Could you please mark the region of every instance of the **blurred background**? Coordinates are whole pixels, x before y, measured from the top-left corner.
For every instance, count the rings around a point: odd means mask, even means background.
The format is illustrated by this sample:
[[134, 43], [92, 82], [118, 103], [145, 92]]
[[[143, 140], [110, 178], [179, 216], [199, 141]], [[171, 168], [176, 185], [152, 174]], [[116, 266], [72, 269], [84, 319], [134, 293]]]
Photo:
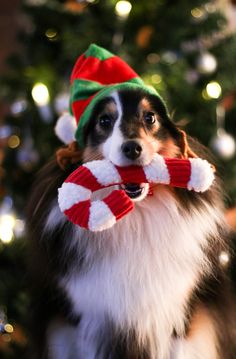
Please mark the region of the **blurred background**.
[[[195, 0], [139, 0], [133, 1], [101, 0], [13, 0], [0, 2], [0, 355], [1, 359], [12, 358], [26, 358], [27, 332], [26, 326], [29, 303], [27, 291], [25, 225], [25, 210], [28, 194], [35, 173], [54, 153], [61, 144], [54, 134], [55, 120], [68, 108], [69, 90], [69, 77], [76, 58], [93, 42], [119, 55], [133, 67], [147, 83], [155, 87], [167, 102], [173, 117], [192, 136], [197, 138], [213, 151], [218, 161], [218, 166], [227, 192], [225, 217], [232, 228], [236, 229], [236, 48], [236, 0], [207, 1]], [[234, 284], [236, 288], [236, 263], [232, 253], [222, 252], [219, 259], [223, 267], [227, 265]], [[236, 241], [232, 235], [233, 247]]]

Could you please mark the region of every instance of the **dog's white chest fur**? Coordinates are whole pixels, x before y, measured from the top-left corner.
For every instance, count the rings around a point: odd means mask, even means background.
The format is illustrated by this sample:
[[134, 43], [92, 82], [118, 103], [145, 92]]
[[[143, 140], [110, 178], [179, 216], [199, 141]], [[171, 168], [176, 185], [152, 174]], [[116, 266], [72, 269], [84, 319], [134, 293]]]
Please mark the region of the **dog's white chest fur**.
[[[75, 311], [82, 317], [81, 328], [79, 335], [82, 340], [94, 341], [99, 330], [108, 316], [119, 327], [124, 330], [135, 329], [141, 343], [148, 343], [155, 359], [168, 358], [171, 342], [171, 336], [174, 328], [179, 333], [184, 331], [185, 306], [192, 289], [196, 284], [201, 273], [209, 268], [204, 253], [204, 247], [207, 243], [207, 234], [211, 235], [217, 231], [216, 223], [219, 219], [217, 212], [206, 206], [202, 211], [190, 214], [180, 212], [177, 203], [168, 191], [160, 187], [153, 197], [149, 197], [137, 205], [135, 210], [115, 225], [112, 229], [95, 235], [87, 232], [86, 238], [76, 238], [82, 233], [78, 229], [73, 240], [77, 240], [80, 247], [80, 241], [88, 241], [84, 269], [80, 270], [75, 266], [72, 272], [61, 280], [61, 285], [66, 291], [73, 304]], [[88, 358], [94, 358], [92, 353]]]

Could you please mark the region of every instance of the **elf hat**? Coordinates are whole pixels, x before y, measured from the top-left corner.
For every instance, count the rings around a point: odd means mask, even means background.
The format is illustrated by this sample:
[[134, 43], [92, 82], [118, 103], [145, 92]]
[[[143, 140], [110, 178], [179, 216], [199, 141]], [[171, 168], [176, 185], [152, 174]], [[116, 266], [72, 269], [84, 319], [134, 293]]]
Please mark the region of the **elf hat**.
[[96, 103], [101, 99], [115, 90], [126, 89], [143, 89], [149, 93], [160, 97], [153, 87], [145, 85], [141, 78], [135, 73], [133, 69], [120, 58], [114, 55], [108, 51], [94, 44], [91, 44], [86, 52], [79, 57], [73, 69], [71, 77], [71, 87], [70, 108], [71, 114], [75, 117], [77, 129], [76, 130], [75, 137], [80, 148], [84, 148], [83, 130], [89, 119], [92, 111]]

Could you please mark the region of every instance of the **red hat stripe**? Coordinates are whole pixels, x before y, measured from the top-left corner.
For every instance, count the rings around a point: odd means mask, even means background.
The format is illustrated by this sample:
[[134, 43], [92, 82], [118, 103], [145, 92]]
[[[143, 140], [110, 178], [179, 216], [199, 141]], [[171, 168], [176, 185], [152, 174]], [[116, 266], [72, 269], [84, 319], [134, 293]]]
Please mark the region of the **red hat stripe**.
[[77, 60], [74, 66], [71, 74], [70, 81], [71, 83], [76, 79], [80, 77], [79, 75], [80, 71], [80, 69], [86, 59], [83, 53]]
[[[83, 63], [79, 62], [80, 69], [73, 71], [72, 81], [76, 79], [76, 78], [94, 81], [104, 85], [109, 85], [128, 81], [139, 76], [122, 60], [119, 57], [115, 56], [103, 61], [101, 61], [94, 57], [89, 57], [85, 59]], [[119, 65], [122, 71], [114, 71], [114, 69], [119, 68]]]
[[75, 101], [72, 104], [72, 109], [73, 113], [76, 117], [76, 121], [78, 125], [78, 123], [80, 118], [85, 109], [91, 101], [96, 94], [95, 92], [95, 94], [91, 96], [86, 99], [83, 99]]

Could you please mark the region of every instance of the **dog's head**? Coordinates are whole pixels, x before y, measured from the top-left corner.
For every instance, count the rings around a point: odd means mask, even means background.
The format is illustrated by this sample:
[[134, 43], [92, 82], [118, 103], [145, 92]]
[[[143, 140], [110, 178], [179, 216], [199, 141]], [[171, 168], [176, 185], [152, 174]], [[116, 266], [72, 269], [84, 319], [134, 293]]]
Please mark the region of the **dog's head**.
[[109, 96], [98, 102], [94, 109], [87, 127], [85, 131], [85, 138], [87, 145], [85, 156], [92, 151], [96, 151], [96, 154], [100, 154], [100, 158], [107, 158], [115, 164], [119, 166], [138, 165], [146, 165], [150, 163], [155, 152], [167, 157], [176, 157], [181, 155], [180, 142], [180, 132], [170, 120], [168, 116], [167, 111], [163, 103], [157, 96], [151, 95], [141, 90], [125, 90], [114, 92]]
[[[98, 102], [94, 108], [84, 132], [84, 141], [86, 144], [83, 156], [83, 161], [86, 162], [92, 159], [97, 159], [104, 158], [108, 159], [116, 165], [120, 166], [137, 165], [141, 166], [149, 164], [152, 160], [155, 153], [159, 153], [165, 157], [181, 157], [183, 153], [182, 145], [183, 141], [182, 133], [169, 118], [166, 108], [161, 99], [142, 90], [120, 90], [112, 93]], [[130, 197], [134, 199], [141, 199], [148, 193], [148, 185], [137, 185], [130, 183], [125, 188]]]

